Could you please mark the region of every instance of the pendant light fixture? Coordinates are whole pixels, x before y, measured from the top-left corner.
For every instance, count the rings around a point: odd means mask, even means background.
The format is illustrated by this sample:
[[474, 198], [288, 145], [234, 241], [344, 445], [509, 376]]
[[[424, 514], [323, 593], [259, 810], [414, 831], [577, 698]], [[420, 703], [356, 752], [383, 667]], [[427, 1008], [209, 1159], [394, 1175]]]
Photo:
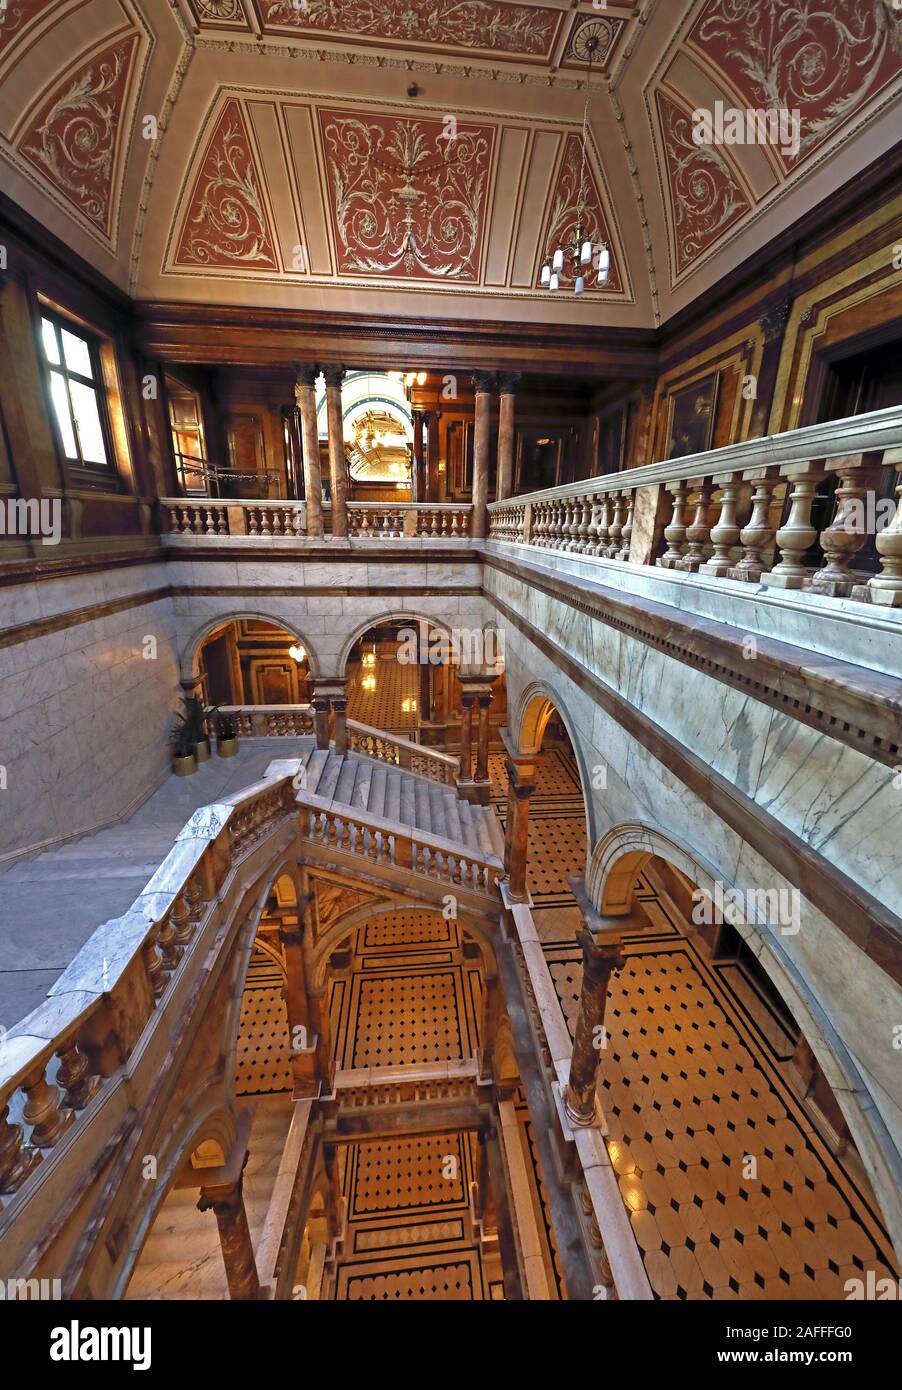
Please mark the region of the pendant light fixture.
[[586, 185], [588, 138], [588, 117], [591, 88], [592, 63], [600, 40], [594, 34], [585, 41], [585, 50], [588, 56], [588, 70], [586, 84], [586, 93], [581, 136], [581, 166], [577, 218], [572, 243], [557, 247], [543, 266], [540, 283], [553, 293], [560, 289], [562, 275], [567, 274], [574, 282], [574, 293], [581, 294], [585, 291], [585, 274], [590, 267], [596, 271], [596, 285], [601, 286], [607, 283], [610, 273], [610, 251], [606, 242], [593, 243], [586, 235], [588, 220], [586, 209]]

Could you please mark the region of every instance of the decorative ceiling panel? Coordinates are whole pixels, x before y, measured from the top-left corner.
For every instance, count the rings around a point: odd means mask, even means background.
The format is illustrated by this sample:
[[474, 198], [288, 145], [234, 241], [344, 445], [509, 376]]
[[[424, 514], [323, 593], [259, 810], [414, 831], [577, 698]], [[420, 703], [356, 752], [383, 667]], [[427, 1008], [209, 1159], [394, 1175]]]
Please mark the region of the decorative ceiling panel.
[[[595, 270], [589, 268], [584, 273], [586, 293], [620, 294], [624, 287], [618, 256], [612, 246], [612, 239], [599, 192], [589, 160], [583, 161], [581, 142], [577, 135], [571, 133], [566, 139], [542, 240], [543, 251], [542, 262], [549, 260], [557, 247], [568, 247], [574, 244], [580, 219], [579, 208], [583, 209], [580, 239], [606, 243], [611, 250], [610, 274], [606, 284], [599, 287]], [[574, 284], [566, 265], [560, 276], [563, 288], [568, 289]]]
[[82, 55], [64, 77], [56, 81], [24, 125], [17, 139], [18, 152], [77, 210], [108, 238], [111, 232], [114, 193], [119, 162], [123, 112], [127, 109], [129, 85], [138, 44], [138, 34], [130, 33], [87, 55]]
[[190, 268], [241, 268], [277, 271], [279, 267], [269, 216], [264, 201], [262, 180], [258, 171], [248, 129], [238, 100], [229, 99], [224, 105], [206, 148], [185, 212], [174, 261], [175, 266]]
[[303, 0], [257, 0], [265, 31], [328, 35], [357, 42], [400, 43], [420, 47], [436, 46], [447, 52], [481, 52], [492, 56], [548, 61], [563, 17], [560, 10], [502, 0]]
[[577, 15], [574, 19], [564, 52], [563, 63], [568, 66], [584, 66], [588, 63], [591, 40], [597, 40], [597, 45], [592, 52], [592, 68], [604, 70], [609, 68], [629, 21], [624, 17], [594, 15], [590, 16]]
[[698, 145], [694, 142], [691, 110], [684, 109], [659, 89], [656, 94], [673, 240], [672, 249], [672, 272], [674, 281], [709, 250], [723, 234], [750, 210], [751, 204], [723, 149], [714, 145]]
[[442, 120], [320, 110], [319, 121], [340, 274], [390, 275], [424, 280], [478, 281], [495, 131], [495, 126], [456, 120], [453, 130]]
[[199, 25], [209, 24], [248, 29], [248, 23], [241, 0], [189, 0], [192, 12]]
[[830, 0], [830, 4], [813, 4], [808, 0], [707, 0], [688, 38], [688, 45], [703, 64], [715, 69], [736, 94], [738, 104], [745, 108], [799, 111], [801, 138], [798, 152], [788, 153], [776, 145], [769, 147], [785, 171], [793, 169], [855, 116], [858, 111], [902, 72], [902, 9], [883, 0]]

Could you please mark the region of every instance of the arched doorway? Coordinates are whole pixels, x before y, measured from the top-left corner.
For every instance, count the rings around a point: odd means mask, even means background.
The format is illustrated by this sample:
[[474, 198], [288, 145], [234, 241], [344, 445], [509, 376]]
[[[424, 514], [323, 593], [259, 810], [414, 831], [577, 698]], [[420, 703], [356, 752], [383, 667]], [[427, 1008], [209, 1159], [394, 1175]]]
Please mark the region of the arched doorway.
[[205, 635], [199, 646], [196, 661], [204, 702], [211, 705], [233, 707], [294, 705], [308, 703], [310, 696], [310, 657], [305, 643], [291, 632], [274, 622], [253, 616], [226, 619]]

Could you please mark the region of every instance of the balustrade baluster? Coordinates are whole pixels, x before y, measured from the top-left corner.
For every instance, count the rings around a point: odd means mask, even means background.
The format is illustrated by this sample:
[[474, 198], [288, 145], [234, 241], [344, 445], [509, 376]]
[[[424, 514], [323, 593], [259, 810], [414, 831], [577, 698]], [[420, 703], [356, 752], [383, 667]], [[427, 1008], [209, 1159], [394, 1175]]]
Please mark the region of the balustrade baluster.
[[681, 571], [693, 573], [698, 571], [705, 559], [705, 548], [708, 542], [710, 533], [710, 523], [709, 510], [712, 491], [710, 479], [703, 479], [697, 487], [695, 513], [692, 521], [686, 530], [686, 539], [689, 543], [688, 548], [676, 563], [674, 568]]
[[40, 1149], [53, 1147], [74, 1121], [75, 1115], [73, 1110], [62, 1107], [60, 1093], [57, 1087], [47, 1080], [45, 1065], [42, 1061], [23, 1079], [22, 1088], [27, 1098], [23, 1111], [23, 1119], [31, 1128], [30, 1143], [32, 1147]]
[[670, 524], [664, 529], [664, 537], [668, 544], [668, 550], [657, 561], [657, 566], [665, 568], [675, 568], [677, 563], [682, 557], [686, 534], [686, 527], [684, 519], [684, 511], [688, 494], [688, 485], [684, 480], [674, 484], [668, 484], [666, 490], [673, 495], [673, 511]]
[[[871, 601], [882, 606], [894, 607], [902, 606], [902, 484], [896, 490], [897, 503], [892, 523], [877, 534], [875, 544], [881, 559], [881, 571], [868, 581], [867, 590]], [[898, 468], [902, 462], [902, 449], [884, 452], [883, 464], [893, 464]]]
[[631, 548], [631, 539], [634, 521], [635, 495], [635, 489], [629, 488], [624, 491], [626, 502], [626, 519], [623, 525], [620, 548], [615, 558], [624, 562], [629, 561]]
[[781, 475], [787, 477], [787, 486], [791, 487], [789, 511], [784, 525], [776, 532], [775, 540], [780, 552], [780, 558], [770, 571], [760, 576], [765, 584], [788, 589], [801, 588], [810, 576], [810, 571], [801, 563], [804, 556], [817, 540], [817, 530], [811, 523], [812, 507], [818, 484], [825, 475], [824, 460], [804, 464], [781, 468]]
[[83, 1110], [99, 1089], [101, 1084], [100, 1076], [90, 1075], [88, 1056], [80, 1051], [75, 1041], [73, 1040], [56, 1050], [59, 1061], [57, 1080], [64, 1091], [64, 1103], [67, 1108], [73, 1110]]
[[712, 480], [721, 490], [720, 510], [717, 521], [710, 529], [710, 540], [714, 548], [712, 557], [698, 568], [700, 573], [720, 578], [727, 576], [732, 563], [731, 553], [739, 538], [740, 529], [737, 520], [737, 514], [740, 474], [731, 473]]
[[16, 1192], [28, 1176], [42, 1162], [42, 1155], [37, 1148], [27, 1146], [24, 1142], [25, 1137], [23, 1127], [9, 1120], [9, 1106], [5, 1103], [0, 1110], [0, 1194], [6, 1195]]
[[748, 524], [741, 530], [739, 539], [743, 547], [743, 554], [737, 566], [730, 569], [727, 575], [732, 579], [747, 582], [759, 582], [766, 568], [762, 553], [773, 541], [774, 531], [769, 518], [772, 496], [778, 481], [777, 477], [765, 474], [753, 477], [754, 485], [751, 515]]
[[821, 534], [820, 540], [826, 563], [812, 576], [811, 587], [814, 591], [837, 597], [849, 596], [857, 580], [849, 565], [867, 541], [867, 499], [869, 494], [875, 496], [881, 466], [869, 455], [857, 454], [827, 461], [826, 470], [840, 474], [840, 485], [836, 491], [836, 509], [833, 521]]

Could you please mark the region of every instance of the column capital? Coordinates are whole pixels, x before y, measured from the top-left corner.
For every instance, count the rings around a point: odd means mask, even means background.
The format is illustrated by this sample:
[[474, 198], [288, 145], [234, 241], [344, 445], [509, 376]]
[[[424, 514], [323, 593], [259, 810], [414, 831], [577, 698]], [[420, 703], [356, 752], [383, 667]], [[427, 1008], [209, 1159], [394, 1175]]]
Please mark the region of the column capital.
[[498, 377], [498, 383], [500, 394], [510, 394], [514, 392], [518, 384], [522, 378], [522, 372], [501, 372]]
[[601, 984], [606, 987], [612, 973], [622, 968], [626, 961], [621, 948], [622, 944], [619, 934], [607, 941], [599, 940], [584, 927], [577, 930], [576, 939], [582, 949], [584, 978], [594, 985]]
[[782, 337], [791, 312], [792, 298], [788, 298], [760, 317], [758, 323], [763, 333], [765, 344], [774, 341]]
[[346, 374], [346, 369], [343, 365], [337, 364], [327, 364], [322, 369], [327, 388], [332, 387], [341, 387]]
[[477, 371], [472, 374], [472, 383], [477, 394], [482, 393], [492, 393], [496, 388], [497, 378], [495, 372]]
[[303, 386], [314, 387], [318, 371], [316, 364], [308, 363], [296, 363], [295, 368], [296, 386]]

